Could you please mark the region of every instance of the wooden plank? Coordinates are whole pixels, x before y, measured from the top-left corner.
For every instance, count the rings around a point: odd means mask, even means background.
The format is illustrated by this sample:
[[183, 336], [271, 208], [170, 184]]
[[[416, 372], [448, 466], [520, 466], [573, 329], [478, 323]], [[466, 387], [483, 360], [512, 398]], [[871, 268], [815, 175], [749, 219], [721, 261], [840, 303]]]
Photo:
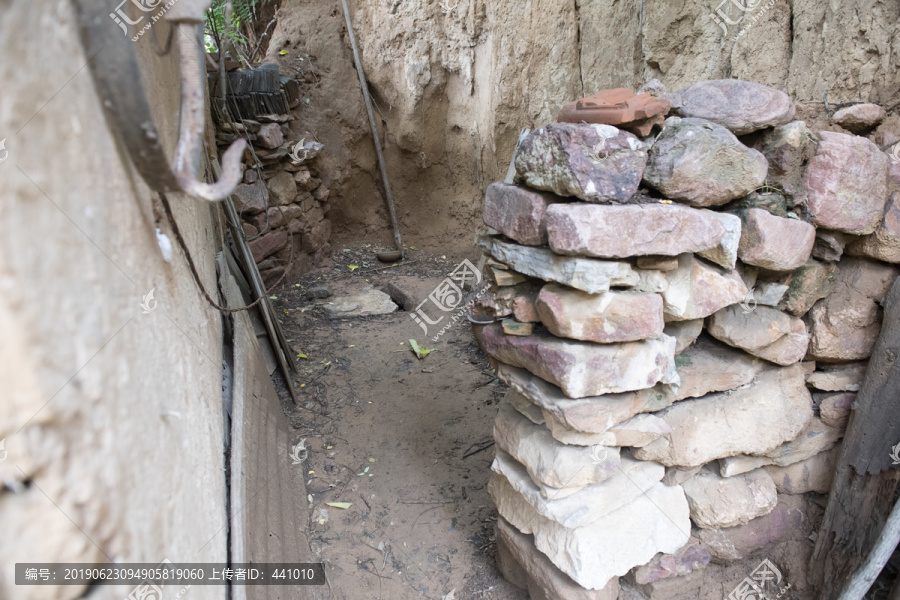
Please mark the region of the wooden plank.
[[871, 356], [866, 375], [852, 411], [842, 446], [834, 481], [810, 566], [810, 581], [818, 582], [819, 598], [834, 600], [871, 550], [885, 525], [892, 504], [900, 473], [891, 467], [891, 447], [899, 441], [900, 405], [898, 394], [900, 387], [900, 361], [896, 360], [900, 352], [900, 277], [885, 298], [882, 331]]
[[[232, 314], [234, 334], [234, 382], [232, 398], [232, 430], [230, 498], [231, 563], [313, 562], [307, 545], [288, 540], [287, 536], [296, 536], [299, 522], [305, 528], [308, 518], [303, 466], [293, 466], [289, 454], [290, 436], [288, 423], [262, 357], [248, 313], [241, 312]], [[233, 600], [271, 600], [320, 598], [321, 590], [310, 586], [232, 586]], [[245, 301], [231, 277], [231, 282], [224, 285], [229, 306], [241, 306]]]

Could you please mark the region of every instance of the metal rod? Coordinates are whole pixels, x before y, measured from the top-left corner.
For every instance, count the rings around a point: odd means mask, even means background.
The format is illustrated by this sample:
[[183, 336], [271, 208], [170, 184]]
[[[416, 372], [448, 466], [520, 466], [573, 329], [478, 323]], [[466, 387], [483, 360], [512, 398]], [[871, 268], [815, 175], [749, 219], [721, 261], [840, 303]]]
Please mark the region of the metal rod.
[[343, 9], [345, 16], [349, 36], [366, 108], [384, 185], [397, 249], [401, 254], [401, 260], [405, 256], [396, 213], [394, 201], [384, 158], [382, 151], [380, 137], [378, 133], [372, 104], [361, 60], [348, 6], [347, 0], [342, 0]]

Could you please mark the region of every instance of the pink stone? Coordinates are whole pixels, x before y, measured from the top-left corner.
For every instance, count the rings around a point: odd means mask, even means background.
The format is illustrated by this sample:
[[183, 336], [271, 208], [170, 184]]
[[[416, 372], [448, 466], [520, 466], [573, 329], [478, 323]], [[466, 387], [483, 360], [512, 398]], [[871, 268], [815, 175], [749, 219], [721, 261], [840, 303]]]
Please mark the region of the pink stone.
[[809, 313], [810, 337], [809, 358], [826, 362], [842, 362], [867, 359], [870, 355], [881, 329], [882, 311], [877, 302], [883, 299], [892, 283], [900, 273], [900, 267], [863, 259], [846, 257], [839, 263], [837, 281], [834, 290], [829, 296], [815, 304]]
[[818, 402], [820, 410], [820, 417], [823, 423], [832, 427], [842, 429], [846, 427], [852, 408], [857, 396], [857, 393], [838, 393], [836, 394], [815, 394], [814, 397]]
[[547, 211], [547, 228], [550, 248], [558, 254], [616, 258], [651, 255], [675, 256], [687, 252], [698, 252], [716, 247], [725, 238], [725, 228], [713, 213], [676, 205], [651, 204], [622, 206], [574, 204], [552, 205]]
[[673, 554], [658, 554], [648, 563], [635, 569], [634, 574], [635, 583], [641, 585], [650, 583], [671, 577], [677, 577], [682, 576], [704, 567], [710, 562], [710, 554], [702, 547], [698, 538], [692, 537], [686, 545]]
[[796, 219], [778, 217], [762, 209], [754, 208], [746, 211], [737, 255], [744, 263], [776, 271], [790, 271], [804, 265], [811, 255], [816, 238], [816, 230], [813, 225]]
[[636, 193], [647, 161], [647, 146], [633, 135], [610, 125], [592, 124], [552, 123], [531, 133], [523, 140], [515, 157], [515, 167], [520, 178], [530, 187], [553, 192], [561, 196], [573, 196], [589, 202], [608, 202], [625, 203]]
[[673, 93], [670, 97], [674, 113], [680, 116], [706, 119], [727, 128], [736, 134], [741, 135], [767, 127], [783, 125], [791, 121], [795, 114], [795, 107], [789, 96], [783, 92], [757, 83], [735, 79], [704, 81]]
[[883, 219], [873, 234], [850, 243], [846, 248], [847, 253], [853, 256], [862, 256], [892, 263], [900, 263], [900, 194], [895, 192], [891, 197], [887, 205]]
[[808, 205], [818, 226], [854, 234], [869, 234], [875, 231], [884, 214], [884, 207], [888, 197], [887, 178], [889, 163], [887, 155], [868, 139], [835, 132], [821, 131], [816, 155], [808, 164], [805, 180], [808, 196]]
[[666, 274], [668, 288], [663, 294], [665, 315], [667, 320], [679, 321], [703, 318], [712, 314], [724, 307], [741, 302], [746, 296], [748, 291], [747, 287], [736, 270], [728, 271], [700, 260], [687, 253], [679, 256], [679, 268]]
[[854, 133], [860, 134], [872, 129], [882, 122], [886, 117], [886, 112], [884, 108], [879, 105], [872, 103], [861, 103], [845, 107], [836, 111], [832, 117], [833, 122]]
[[261, 126], [257, 135], [256, 143], [263, 148], [270, 149], [276, 149], [284, 143], [283, 133], [281, 129], [281, 126], [275, 123], [270, 123]]
[[763, 306], [757, 306], [751, 311], [740, 305], [725, 307], [710, 317], [708, 325], [709, 334], [734, 347], [742, 349], [751, 354], [780, 365], [785, 366], [798, 362], [806, 355], [809, 339], [805, 324], [801, 319], [790, 316], [774, 308]]
[[288, 241], [288, 234], [283, 230], [269, 232], [249, 243], [250, 248], [255, 260], [258, 262], [280, 250], [286, 246]]
[[651, 388], [658, 382], [670, 382], [677, 379], [674, 364], [675, 339], [661, 334], [659, 339], [617, 344], [597, 344], [565, 340], [544, 333], [525, 337], [505, 335], [498, 324], [485, 326], [482, 332], [482, 342], [487, 353], [498, 361], [525, 369], [549, 382], [559, 386], [568, 397], [577, 398]]
[[539, 192], [516, 186], [502, 183], [493, 183], [487, 188], [482, 219], [490, 227], [523, 245], [538, 246], [547, 244], [547, 235], [544, 214], [548, 206], [559, 198], [549, 193]]
[[699, 531], [699, 537], [703, 546], [710, 554], [714, 562], [727, 564], [747, 557], [754, 552], [778, 541], [801, 528], [808, 521], [806, 500], [804, 496], [780, 495], [776, 507], [768, 514], [752, 520], [744, 525], [724, 529]]
[[662, 299], [659, 295], [612, 291], [594, 295], [555, 284], [547, 284], [541, 291], [535, 304], [541, 320], [550, 332], [559, 337], [602, 343], [627, 342], [657, 337], [664, 329]]

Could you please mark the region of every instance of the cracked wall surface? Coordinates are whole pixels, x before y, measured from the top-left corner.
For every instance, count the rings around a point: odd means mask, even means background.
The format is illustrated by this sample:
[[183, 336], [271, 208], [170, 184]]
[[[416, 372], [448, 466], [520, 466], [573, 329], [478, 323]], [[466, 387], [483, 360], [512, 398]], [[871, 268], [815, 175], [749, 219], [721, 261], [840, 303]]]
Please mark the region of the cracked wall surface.
[[[171, 262], [165, 261], [155, 233], [157, 225], [176, 244], [155, 197], [135, 170], [109, 129], [80, 44], [70, 1], [59, 0], [37, 3], [19, 0], [3, 3], [0, 44], [7, 59], [0, 66], [4, 88], [0, 105], [0, 139], [5, 139], [8, 156], [0, 156], [0, 332], [4, 333], [0, 349], [0, 440], [6, 444], [0, 459], [0, 598], [20, 600], [123, 599], [133, 586], [35, 587], [13, 585], [15, 562], [223, 562], [227, 556], [222, 390], [222, 323], [199, 293], [177, 244]], [[164, 147], [170, 157], [176, 140], [179, 99], [177, 53], [159, 58], [147, 43], [137, 44], [142, 74]], [[216, 227], [210, 205], [173, 193], [171, 205], [206, 288], [215, 295]], [[192, 588], [190, 598], [224, 598], [223, 586]]]

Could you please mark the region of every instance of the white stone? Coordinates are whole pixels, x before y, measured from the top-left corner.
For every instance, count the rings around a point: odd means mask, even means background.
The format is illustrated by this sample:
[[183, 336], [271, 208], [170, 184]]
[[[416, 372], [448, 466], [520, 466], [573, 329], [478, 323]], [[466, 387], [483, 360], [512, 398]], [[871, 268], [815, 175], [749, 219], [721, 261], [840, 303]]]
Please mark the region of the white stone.
[[809, 492], [825, 494], [830, 491], [840, 452], [839, 444], [830, 450], [817, 454], [805, 460], [784, 467], [772, 465], [765, 468], [774, 481], [778, 492], [782, 494], [803, 494]]
[[761, 372], [753, 383], [730, 392], [712, 394], [695, 400], [683, 400], [656, 414], [667, 422], [673, 430], [671, 434], [635, 451], [635, 457], [641, 460], [654, 460], [667, 466], [690, 467], [701, 465], [716, 459], [750, 453], [764, 454], [777, 448], [786, 441], [795, 439], [813, 418], [812, 399], [805, 385], [805, 368], [800, 364], [789, 367], [768, 369]]
[[710, 471], [702, 472], [687, 480], [682, 485], [690, 507], [692, 520], [699, 528], [712, 529], [732, 527], [745, 524], [755, 518], [769, 513], [777, 504], [776, 486], [771, 476], [762, 468], [738, 477], [724, 478]]
[[681, 254], [679, 258], [679, 268], [665, 274], [669, 285], [663, 295], [666, 320], [679, 321], [703, 318], [727, 306], [741, 302], [749, 290], [736, 270], [727, 271], [699, 260], [690, 254]]
[[674, 400], [674, 394], [669, 386], [658, 385], [653, 388], [618, 394], [611, 394], [575, 399], [565, 396], [559, 388], [523, 369], [495, 361], [491, 361], [499, 379], [528, 398], [548, 413], [552, 414], [559, 423], [572, 430], [588, 433], [602, 433], [642, 412], [653, 412], [670, 406]]
[[494, 474], [489, 485], [489, 491], [497, 503], [500, 515], [521, 532], [534, 534], [535, 544], [554, 564], [578, 583], [587, 589], [602, 589], [614, 577], [623, 575], [633, 568], [646, 563], [658, 553], [674, 553], [689, 540], [691, 531], [688, 505], [681, 487], [656, 484], [633, 501], [586, 526], [571, 529], [540, 515], [522, 495], [517, 493], [503, 476]]
[[592, 294], [608, 291], [611, 285], [631, 287], [637, 284], [640, 280], [639, 276], [628, 263], [577, 257], [566, 257], [557, 255], [548, 249], [522, 246], [505, 242], [489, 236], [481, 235], [478, 240], [479, 246], [499, 261], [520, 273], [548, 281], [560, 283]]
[[612, 512], [628, 504], [660, 481], [664, 475], [665, 469], [662, 465], [648, 461], [640, 461], [627, 457], [623, 457], [619, 471], [606, 481], [585, 487], [569, 497], [546, 499], [539, 488], [530, 478], [525, 467], [500, 449], [491, 467], [494, 472], [503, 475], [516, 493], [520, 495], [542, 516], [553, 520], [567, 528], [581, 527], [592, 523]]
[[767, 465], [786, 466], [794, 464], [831, 449], [843, 436], [844, 430], [827, 425], [817, 417], [813, 417], [808, 425], [792, 440], [779, 446], [773, 450], [753, 456], [734, 456], [723, 459], [720, 463], [720, 471], [723, 477], [732, 477]]
[[589, 448], [565, 445], [554, 439], [547, 427], [536, 425], [523, 416], [508, 403], [502, 402], [494, 426], [494, 436], [498, 448], [508, 453], [525, 466], [533, 481], [552, 488], [580, 487], [605, 481], [618, 471], [620, 460], [618, 448], [594, 446]]
[[705, 258], [729, 270], [735, 269], [737, 260], [738, 248], [741, 236], [742, 221], [738, 216], [730, 214], [711, 211], [707, 209], [702, 209], [706, 212], [709, 212], [719, 220], [724, 227], [726, 232], [724, 238], [716, 247], [698, 252], [698, 256]]

